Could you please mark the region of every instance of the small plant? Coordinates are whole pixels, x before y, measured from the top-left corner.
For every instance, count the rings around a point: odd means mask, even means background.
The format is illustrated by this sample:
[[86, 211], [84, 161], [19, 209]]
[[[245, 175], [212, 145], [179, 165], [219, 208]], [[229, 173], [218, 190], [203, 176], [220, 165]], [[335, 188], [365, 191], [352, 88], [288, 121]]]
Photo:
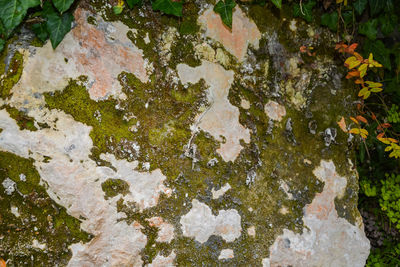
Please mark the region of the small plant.
[[386, 179], [381, 180], [382, 185], [380, 198], [379, 203], [381, 208], [386, 214], [390, 220], [395, 226], [398, 229], [400, 229], [400, 175], [390, 174], [392, 175], [386, 174]]

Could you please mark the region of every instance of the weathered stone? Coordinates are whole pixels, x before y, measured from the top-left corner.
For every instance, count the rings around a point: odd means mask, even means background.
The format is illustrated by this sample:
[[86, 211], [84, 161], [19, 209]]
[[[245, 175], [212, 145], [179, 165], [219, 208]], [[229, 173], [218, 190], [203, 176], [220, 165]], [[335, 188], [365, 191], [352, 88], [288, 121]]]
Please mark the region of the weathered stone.
[[[301, 22], [282, 13], [278, 16], [258, 4], [238, 6], [234, 10], [232, 31], [225, 27], [210, 5], [202, 1], [189, 1], [184, 6], [186, 15], [181, 20], [155, 13], [145, 4], [116, 17], [107, 1], [95, 0], [90, 12], [81, 5], [74, 11], [76, 24], [55, 51], [47, 41], [41, 48], [14, 40], [0, 56], [1, 86], [7, 85], [6, 90], [0, 90], [0, 155], [15, 155], [13, 167], [22, 159], [29, 161], [50, 204], [42, 207], [44, 211], [64, 207], [69, 217], [60, 222], [57, 217], [31, 218], [24, 208], [28, 200], [35, 197], [30, 188], [31, 170], [27, 168], [10, 173], [1, 168], [8, 165], [8, 160], [0, 157], [0, 196], [8, 201], [0, 206], [0, 228], [0, 253], [13, 267], [21, 256], [31, 266], [217, 266], [226, 264], [234, 266], [363, 266], [370, 250], [357, 209], [357, 176], [350, 161], [346, 135], [337, 130], [336, 121], [347, 112], [354, 93], [344, 82], [328, 49], [334, 39], [330, 34], [314, 27], [300, 27]], [[63, 246], [57, 247], [42, 236], [48, 232], [35, 230], [34, 220], [47, 223], [50, 232], [61, 226], [76, 230]], [[10, 222], [29, 220], [19, 240], [10, 241]], [[298, 48], [305, 44], [315, 47], [316, 55], [306, 59]], [[35, 253], [50, 256], [44, 265]], [[50, 255], [63, 255], [63, 262]], [[75, 229], [68, 222], [75, 219]], [[17, 241], [20, 246], [11, 248]]]

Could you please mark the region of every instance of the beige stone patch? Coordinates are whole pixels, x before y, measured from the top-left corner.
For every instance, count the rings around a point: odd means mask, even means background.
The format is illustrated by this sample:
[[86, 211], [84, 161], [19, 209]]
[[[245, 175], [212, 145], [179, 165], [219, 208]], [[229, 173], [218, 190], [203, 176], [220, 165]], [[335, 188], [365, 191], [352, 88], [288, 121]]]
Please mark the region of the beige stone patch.
[[247, 230], [248, 235], [252, 237], [255, 237], [256, 235], [256, 231], [255, 226], [250, 226]]
[[229, 183], [227, 183], [218, 190], [215, 190], [214, 187], [211, 191], [213, 196], [213, 199], [217, 199], [224, 195], [227, 191], [231, 189], [231, 187]]
[[242, 148], [239, 141], [242, 138], [246, 144], [250, 142], [250, 131], [241, 125], [239, 121], [239, 109], [231, 104], [228, 98], [229, 90], [233, 81], [233, 71], [227, 71], [218, 64], [213, 63], [203, 60], [201, 66], [193, 68], [185, 64], [178, 64], [177, 71], [182, 83], [197, 83], [200, 79], [204, 79], [209, 88], [207, 96], [210, 107], [196, 118], [195, 130], [199, 128], [210, 133], [217, 141], [222, 141], [221, 136], [224, 136], [226, 140], [217, 151], [225, 161], [234, 161], [239, 154]]
[[241, 218], [238, 212], [234, 209], [224, 210], [220, 210], [217, 216], [213, 215], [210, 208], [205, 204], [198, 201], [195, 198], [192, 202], [192, 208], [188, 213], [181, 217], [180, 223], [181, 223], [183, 235], [189, 237], [194, 237], [195, 240], [201, 243], [206, 242], [211, 235], [219, 235], [227, 242], [232, 242], [238, 238], [241, 234]]
[[245, 99], [241, 99], [241, 104], [240, 104], [243, 109], [249, 109], [250, 107], [250, 103], [249, 101]]
[[198, 58], [207, 60], [208, 61], [213, 62], [215, 59], [215, 51], [211, 46], [206, 43], [202, 43], [197, 45], [196, 45], [194, 49], [195, 49], [195, 53]]
[[157, 255], [150, 264], [146, 265], [148, 267], [171, 267], [175, 266], [174, 263], [174, 261], [176, 257], [176, 255], [174, 251], [172, 251], [171, 254], [166, 257], [163, 256], [158, 254]]
[[165, 222], [162, 217], [153, 217], [149, 219], [148, 219], [150, 226], [153, 226], [159, 228], [158, 234], [158, 238], [155, 240], [158, 242], [165, 242], [170, 243], [174, 237], [174, 229], [173, 225], [170, 224]]
[[[98, 16], [96, 26], [87, 23], [87, 17], [93, 14], [78, 7], [74, 14], [76, 25], [65, 37], [55, 51], [48, 41], [43, 47], [37, 48], [35, 53], [25, 58], [24, 71], [18, 84], [12, 89], [14, 101], [27, 105], [37, 102], [33, 93], [41, 93], [64, 89], [70, 79], [75, 79], [82, 75], [87, 75], [88, 79], [87, 86], [91, 98], [95, 100], [113, 95], [117, 97], [121, 96], [121, 86], [117, 78], [120, 73], [124, 71], [132, 73], [143, 82], [147, 82], [148, 78], [146, 68], [147, 64], [143, 57], [142, 51], [132, 44], [126, 35], [130, 28], [119, 22], [105, 22]], [[21, 91], [30, 91], [29, 98]]]
[[254, 22], [245, 16], [244, 12], [238, 7], [236, 7], [233, 16], [232, 31], [223, 24], [219, 15], [214, 12], [211, 8], [205, 11], [198, 19], [199, 23], [206, 32], [207, 36], [221, 43], [225, 48], [229, 52], [236, 57], [239, 61], [243, 61], [247, 52], [248, 45], [251, 44], [257, 49], [258, 49], [261, 34]]
[[313, 172], [316, 177], [325, 184], [322, 193], [317, 193], [311, 204], [306, 205], [303, 220], [305, 227], [301, 235], [285, 229], [282, 235], [278, 237], [270, 248], [270, 258], [263, 260], [263, 266], [327, 266], [331, 267], [342, 266], [364, 266], [369, 253], [370, 245], [361, 225], [356, 226], [351, 224], [343, 218], [338, 217], [334, 202], [335, 198], [343, 195], [347, 182], [346, 178], [338, 175], [333, 161], [326, 161], [322, 160], [320, 164]]
[[277, 121], [281, 121], [284, 116], [286, 115], [286, 111], [285, 107], [281, 105], [274, 101], [270, 100], [267, 103], [264, 108], [265, 112], [270, 119]]
[[220, 260], [226, 259], [230, 259], [234, 258], [234, 251], [231, 249], [222, 249], [218, 258]]

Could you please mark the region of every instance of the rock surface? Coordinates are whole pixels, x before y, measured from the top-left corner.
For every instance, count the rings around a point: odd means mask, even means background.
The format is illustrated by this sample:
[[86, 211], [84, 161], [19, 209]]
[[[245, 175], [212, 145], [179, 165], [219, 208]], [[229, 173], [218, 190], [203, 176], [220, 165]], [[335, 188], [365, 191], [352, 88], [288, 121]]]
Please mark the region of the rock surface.
[[[206, 1], [195, 1], [185, 4], [187, 15], [180, 21], [173, 17], [156, 15], [146, 5], [119, 16], [113, 15], [111, 7], [104, 1], [82, 1], [75, 11], [75, 25], [55, 51], [48, 42], [35, 47], [31, 35], [23, 36], [25, 29], [18, 38], [31, 40], [29, 44], [15, 39], [0, 56], [0, 110], [0, 252], [10, 266], [30, 265], [37, 266], [217, 266], [364, 266], [370, 249], [357, 208], [358, 178], [349, 159], [352, 154], [347, 148], [347, 136], [337, 130], [336, 120], [352, 111], [348, 104], [354, 95], [327, 50], [333, 47], [333, 35], [314, 26], [311, 32], [302, 22], [282, 13], [279, 18], [265, 6], [248, 4], [235, 7], [232, 32], [228, 30]], [[305, 44], [315, 47], [316, 56], [310, 57], [300, 53], [298, 48]]]

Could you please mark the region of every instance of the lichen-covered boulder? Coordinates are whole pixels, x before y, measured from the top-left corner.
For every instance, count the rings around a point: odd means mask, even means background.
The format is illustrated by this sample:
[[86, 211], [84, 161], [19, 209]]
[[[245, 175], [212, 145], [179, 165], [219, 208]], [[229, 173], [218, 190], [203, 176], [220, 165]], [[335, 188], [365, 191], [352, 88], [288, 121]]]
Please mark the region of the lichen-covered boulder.
[[[49, 43], [39, 43], [25, 27], [0, 56], [0, 255], [12, 266], [286, 266], [364, 266], [369, 253], [369, 245], [357, 207], [358, 177], [352, 162], [347, 136], [339, 131], [336, 121], [350, 113], [354, 94], [350, 85], [346, 83], [333, 55], [334, 37], [330, 33], [292, 18], [284, 10], [278, 15], [257, 4], [244, 4], [234, 9], [232, 30], [226, 28], [206, 0], [185, 3], [185, 15], [181, 20], [154, 13], [147, 4], [116, 17], [105, 1], [83, 1], [76, 9], [74, 27], [54, 51]], [[310, 53], [301, 53], [300, 46], [313, 47]]]

